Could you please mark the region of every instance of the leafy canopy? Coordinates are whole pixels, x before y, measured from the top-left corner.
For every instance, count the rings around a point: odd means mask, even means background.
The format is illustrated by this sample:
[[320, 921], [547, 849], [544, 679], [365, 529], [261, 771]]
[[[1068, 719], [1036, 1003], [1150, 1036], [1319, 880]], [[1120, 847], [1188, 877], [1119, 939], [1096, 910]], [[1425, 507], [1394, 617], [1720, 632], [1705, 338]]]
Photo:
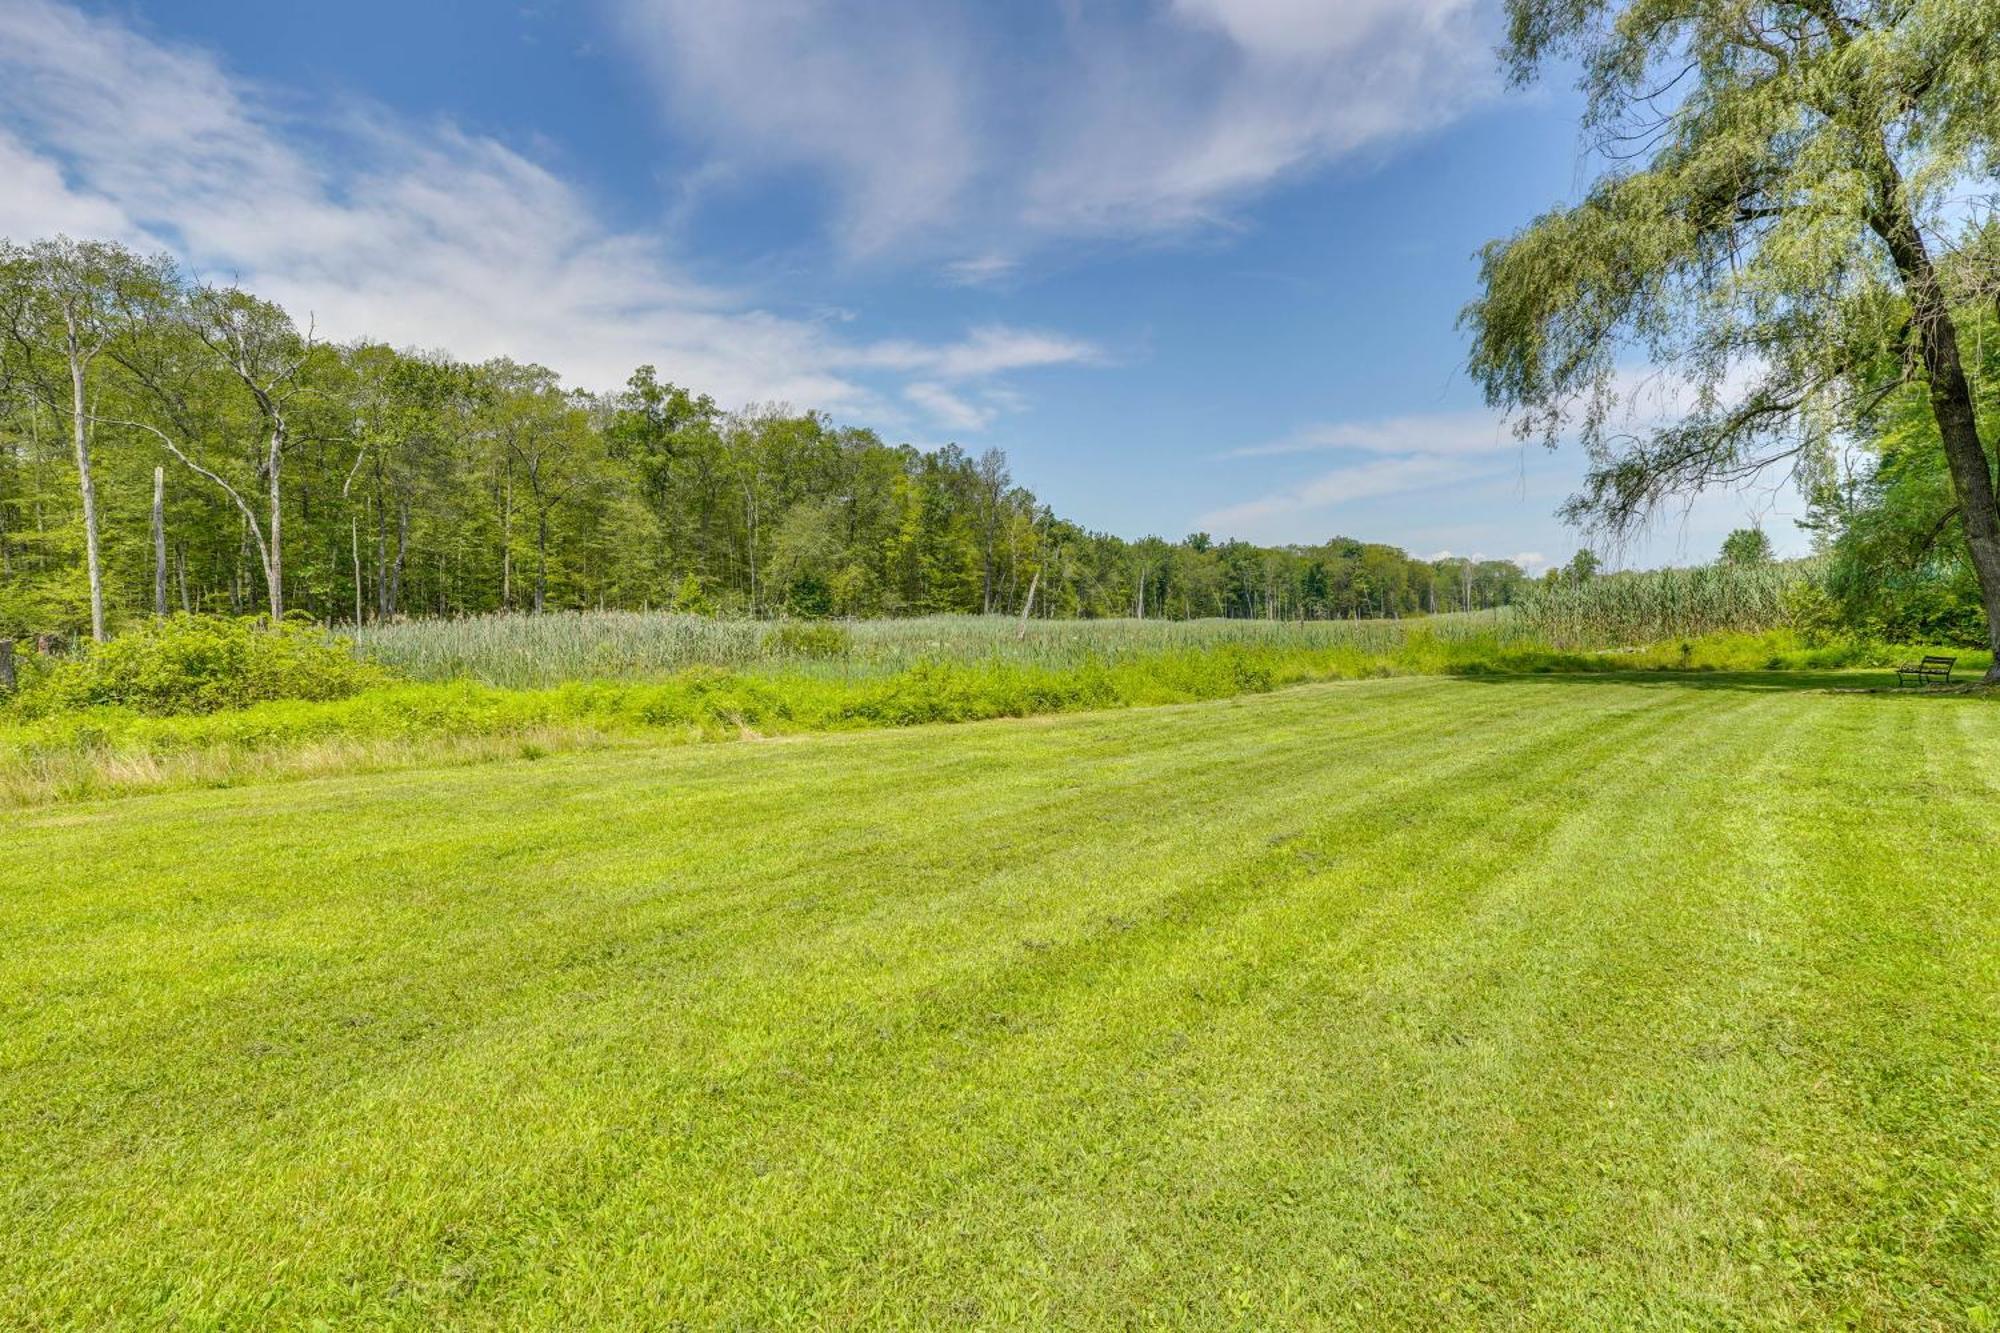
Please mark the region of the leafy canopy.
[[[1591, 455], [1588, 476], [1564, 516], [1617, 531], [1642, 521], [1665, 497], [1749, 477], [1777, 463], [1823, 467], [1829, 440], [1860, 422], [1914, 373], [1907, 331], [1912, 312], [1893, 244], [1907, 220], [1926, 244], [1946, 246], [1937, 266], [1950, 304], [1990, 298], [1998, 288], [1988, 229], [2000, 128], [2000, 8], [1990, 0], [1510, 0], [1506, 60], [1521, 83], [1552, 62], [1580, 65], [1587, 135], [1606, 169], [1578, 205], [1555, 210], [1482, 252], [1483, 293], [1461, 317], [1473, 336], [1471, 367], [1493, 404], [1516, 413], [1522, 433], [1551, 444], [1574, 431]], [[1668, 411], [1630, 371], [1637, 361], [1651, 364]]]
[[1755, 566], [1769, 563], [1774, 557], [1773, 545], [1761, 528], [1738, 528], [1725, 537], [1720, 553], [1720, 563], [1731, 566]]

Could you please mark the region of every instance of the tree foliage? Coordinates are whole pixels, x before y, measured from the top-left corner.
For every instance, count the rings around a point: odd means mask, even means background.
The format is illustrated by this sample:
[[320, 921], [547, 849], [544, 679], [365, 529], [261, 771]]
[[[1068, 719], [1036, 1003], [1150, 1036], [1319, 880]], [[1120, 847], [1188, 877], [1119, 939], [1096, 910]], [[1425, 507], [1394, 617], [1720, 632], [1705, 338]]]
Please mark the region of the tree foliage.
[[[1616, 530], [1642, 522], [1663, 499], [1789, 464], [1811, 482], [1829, 469], [1836, 442], [1864, 432], [1883, 403], [1913, 385], [1928, 410], [1993, 630], [2000, 635], [2000, 515], [1958, 332], [1965, 310], [1989, 306], [1997, 290], [1990, 226], [2000, 117], [2000, 5], [1975, 0], [1509, 0], [1508, 62], [1523, 82], [1551, 63], [1580, 67], [1587, 129], [1607, 168], [1578, 204], [1554, 210], [1483, 253], [1483, 294], [1466, 309], [1474, 370], [1493, 403], [1516, 412], [1524, 432], [1553, 442], [1574, 432], [1590, 453], [1587, 479], [1565, 513]], [[1633, 373], [1636, 361], [1656, 368], [1650, 380]]]
[[[1922, 395], [1908, 389], [1888, 399], [1871, 421], [1871, 429], [1813, 489], [1808, 525], [1827, 552], [1831, 621], [1846, 633], [1895, 641], [1977, 646], [1986, 638], [1980, 588], [1963, 533], [1961, 506], [1937, 440], [1936, 424]], [[1972, 368], [1983, 432], [1991, 439], [2000, 431], [2000, 326], [1991, 315], [1973, 315], [1964, 320], [1975, 353]]]
[[1767, 564], [1774, 558], [1774, 551], [1768, 535], [1759, 527], [1735, 529], [1724, 538], [1719, 555], [1720, 563], [1730, 566], [1749, 567]]
[[154, 554], [149, 534], [152, 468], [167, 466], [168, 599], [176, 609], [242, 615], [293, 610], [337, 622], [520, 609], [607, 607], [806, 617], [1021, 611], [1033, 584], [1035, 615], [1302, 618], [1406, 615], [1507, 603], [1524, 579], [1508, 561], [1418, 560], [1395, 548], [1338, 538], [1314, 546], [1266, 547], [1208, 539], [1124, 541], [1059, 518], [1013, 478], [1001, 453], [899, 446], [815, 412], [766, 405], [733, 412], [643, 366], [616, 392], [577, 392], [549, 368], [500, 359], [478, 364], [375, 344], [332, 345], [252, 293], [187, 283], [166, 260], [145, 260], [111, 246], [54, 242], [0, 251], [12, 327], [0, 371], [0, 634], [87, 629], [91, 602], [67, 369], [50, 264], [89, 255], [85, 292], [104, 312], [101, 350], [83, 368], [82, 427], [94, 461], [105, 614], [129, 623], [151, 612]]

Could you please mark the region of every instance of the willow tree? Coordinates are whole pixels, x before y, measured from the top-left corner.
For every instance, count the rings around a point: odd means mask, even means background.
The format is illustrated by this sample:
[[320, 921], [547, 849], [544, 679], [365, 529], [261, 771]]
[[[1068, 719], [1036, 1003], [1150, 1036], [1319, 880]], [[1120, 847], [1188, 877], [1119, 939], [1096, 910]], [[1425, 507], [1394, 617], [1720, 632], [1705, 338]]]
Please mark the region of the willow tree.
[[[1960, 344], [1963, 311], [1994, 296], [1987, 267], [1972, 260], [1990, 223], [2000, 140], [2000, 4], [1987, 0], [1509, 0], [1506, 57], [1517, 82], [1531, 82], [1546, 65], [1580, 68], [1586, 130], [1608, 167], [1579, 204], [1552, 212], [1483, 253], [1483, 293], [1464, 313], [1475, 340], [1470, 364], [1492, 403], [1515, 413], [1525, 435], [1582, 437], [1591, 465], [1565, 516], [1613, 533], [1636, 526], [1669, 497], [1746, 479], [1778, 465], [1810, 469], [1842, 432], [1863, 428], [1887, 400], [1911, 392], [1925, 397], [1950, 474], [1995, 648], [2000, 651], [2000, 507]], [[1633, 407], [1635, 370], [1642, 362], [1686, 391], [1668, 420]]]

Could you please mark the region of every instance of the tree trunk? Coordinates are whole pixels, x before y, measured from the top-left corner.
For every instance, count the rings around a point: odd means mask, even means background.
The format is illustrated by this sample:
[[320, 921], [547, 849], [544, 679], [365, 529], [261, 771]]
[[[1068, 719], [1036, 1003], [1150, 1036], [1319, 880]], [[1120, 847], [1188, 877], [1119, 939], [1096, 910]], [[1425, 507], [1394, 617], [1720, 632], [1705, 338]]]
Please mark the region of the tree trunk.
[[1899, 181], [1885, 196], [1888, 201], [1873, 225], [1891, 253], [1912, 305], [1911, 327], [1926, 374], [1931, 405], [1960, 507], [1961, 521], [1979, 585], [1995, 660], [1984, 678], [1988, 684], [2000, 684], [2000, 504], [1996, 499], [1992, 472], [1979, 434], [1976, 409], [1962, 359], [1956, 327], [1945, 295], [1920, 233], [1903, 204]]
[[357, 628], [363, 623], [363, 593], [362, 570], [359, 543], [358, 526], [358, 515], [351, 514], [351, 552], [354, 587], [355, 618], [354, 622]]
[[388, 595], [388, 614], [392, 617], [399, 614], [411, 519], [411, 507], [408, 498], [399, 500], [399, 516], [396, 554], [391, 568]]
[[548, 531], [547, 512], [545, 508], [538, 513], [537, 532], [537, 573], [534, 597], [534, 609], [537, 615], [545, 612], [547, 577], [547, 561], [546, 556]]
[[279, 424], [273, 428], [269, 441], [267, 460], [269, 515], [267, 546], [263, 553], [273, 629], [284, 619], [284, 602], [281, 524], [281, 475], [284, 428]]
[[502, 592], [501, 603], [503, 610], [512, 610], [511, 517], [512, 511], [511, 498], [512, 490], [510, 474], [505, 483], [501, 511], [502, 563]]
[[1024, 603], [1016, 636], [1017, 640], [1024, 640], [1032, 612], [1037, 588], [1039, 584], [1040, 570], [1038, 566], [1033, 573]]
[[157, 618], [164, 619], [168, 612], [168, 574], [167, 545], [164, 524], [164, 466], [156, 466], [154, 470], [154, 488], [152, 512], [152, 532], [154, 551], [154, 611]]
[[376, 609], [378, 619], [387, 619], [392, 613], [388, 572], [387, 533], [387, 512], [383, 501], [378, 475], [378, 485], [374, 500], [375, 527]]
[[102, 643], [107, 639], [97, 506], [87, 430], [88, 412], [85, 401], [84, 362], [72, 328], [68, 346], [72, 393], [72, 436], [76, 463], [78, 468], [84, 528], [93, 641]]
[[753, 618], [758, 614], [757, 523], [758, 516], [754, 488], [747, 483], [745, 488], [748, 549], [747, 558], [750, 598], [750, 611]]

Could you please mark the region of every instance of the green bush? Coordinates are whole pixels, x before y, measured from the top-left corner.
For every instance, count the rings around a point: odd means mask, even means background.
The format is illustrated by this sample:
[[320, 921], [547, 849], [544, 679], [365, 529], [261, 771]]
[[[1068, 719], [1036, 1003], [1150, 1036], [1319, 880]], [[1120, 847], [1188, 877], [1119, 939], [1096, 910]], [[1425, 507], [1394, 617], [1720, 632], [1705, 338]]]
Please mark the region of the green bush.
[[1935, 644], [1973, 648], [1987, 643], [1986, 621], [1976, 580], [1968, 562], [1941, 564], [1875, 577], [1864, 592], [1850, 595], [1845, 606], [1855, 632], [1894, 642]]
[[112, 706], [152, 715], [209, 713], [277, 700], [328, 700], [344, 698], [391, 679], [381, 667], [357, 659], [350, 644], [308, 625], [287, 623], [272, 627], [261, 619], [179, 615], [143, 625], [104, 644], [91, 644], [79, 657], [57, 663], [24, 683], [14, 708], [30, 716]]
[[1857, 637], [1844, 615], [1840, 603], [1824, 584], [1810, 581], [1801, 581], [1787, 587], [1781, 597], [1782, 606], [1787, 622], [1809, 647], [1818, 647]]

